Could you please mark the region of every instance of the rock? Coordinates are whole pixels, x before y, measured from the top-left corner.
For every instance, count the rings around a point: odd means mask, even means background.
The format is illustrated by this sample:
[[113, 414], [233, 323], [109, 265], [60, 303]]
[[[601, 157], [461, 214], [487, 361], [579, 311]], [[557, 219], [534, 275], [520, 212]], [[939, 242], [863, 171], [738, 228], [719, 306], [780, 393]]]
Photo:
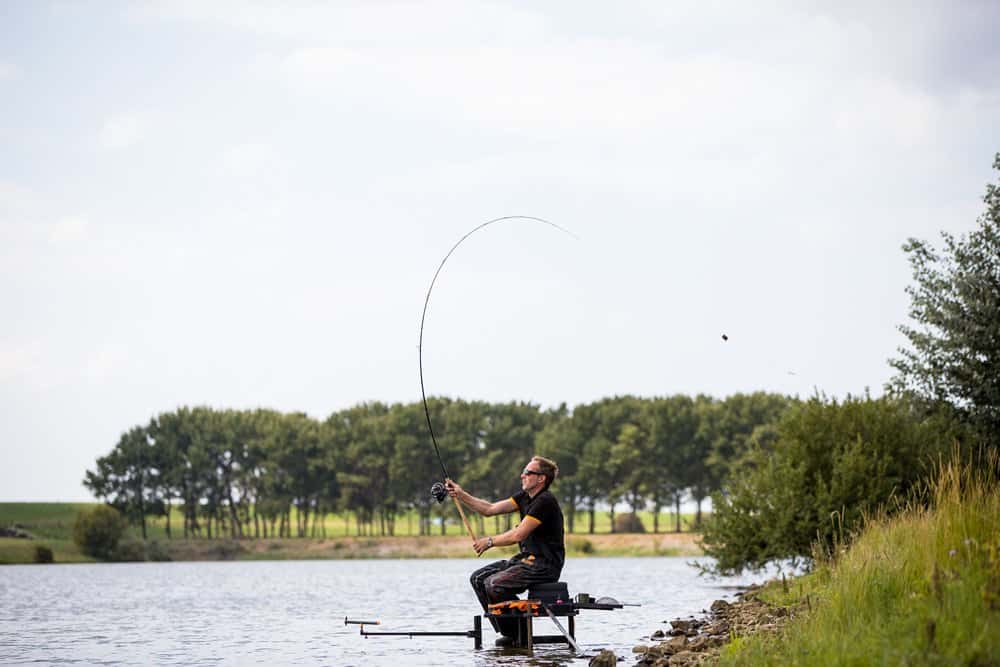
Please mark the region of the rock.
[[670, 655], [685, 650], [687, 645], [687, 640], [686, 636], [679, 636], [662, 643], [660, 647], [664, 655]]
[[654, 646], [635, 647], [634, 652], [640, 654], [636, 667], [691, 667], [695, 665], [710, 664], [718, 660], [719, 648], [733, 637], [754, 633], [777, 634], [791, 617], [805, 612], [805, 606], [791, 607], [774, 606], [757, 598], [759, 586], [753, 586], [735, 596], [733, 601], [717, 600], [710, 606], [711, 612], [704, 611], [702, 618], [678, 619], [669, 621], [671, 629], [666, 631], [658, 630], [651, 635], [651, 639], [664, 640]]
[[0, 537], [6, 537], [26, 539], [30, 539], [31, 535], [22, 529], [24, 528], [18, 524], [14, 524], [11, 528], [0, 528]]
[[724, 620], [720, 620], [705, 627], [705, 632], [710, 635], [725, 635], [729, 633], [730, 629], [730, 624]]
[[678, 619], [669, 622], [674, 630], [682, 632], [686, 632], [694, 627], [694, 620], [683, 620]]
[[705, 636], [698, 636], [691, 641], [688, 645], [688, 650], [695, 652], [699, 652], [703, 651], [709, 647], [709, 639]]
[[589, 667], [614, 667], [618, 661], [613, 651], [606, 649], [604, 649], [590, 660]]
[[632, 652], [635, 653], [647, 653], [650, 647], [642, 645], [638, 645], [633, 647]]
[[681, 667], [694, 664], [701, 660], [699, 654], [689, 651], [682, 651], [671, 656], [668, 661], [668, 665], [671, 667]]
[[710, 608], [712, 612], [718, 615], [723, 615], [728, 612], [731, 606], [730, 603], [723, 600], [717, 600], [713, 602]]

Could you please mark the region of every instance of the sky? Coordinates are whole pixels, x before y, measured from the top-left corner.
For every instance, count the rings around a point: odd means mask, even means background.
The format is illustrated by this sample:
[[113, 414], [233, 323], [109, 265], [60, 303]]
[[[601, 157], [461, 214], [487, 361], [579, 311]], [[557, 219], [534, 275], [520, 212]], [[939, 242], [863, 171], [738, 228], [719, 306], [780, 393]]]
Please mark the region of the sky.
[[1000, 4], [993, 2], [760, 2], [505, 3], [478, 2], [4, 2], [0, 11], [0, 501], [90, 501], [81, 480], [127, 429], [182, 406], [303, 411], [319, 419], [363, 401], [419, 402], [418, 341], [426, 291], [445, 254], [466, 233], [490, 219], [518, 215], [544, 218], [573, 233], [525, 219], [494, 223], [469, 236], [443, 266], [428, 303], [423, 340], [424, 381], [429, 395], [571, 407], [612, 395], [729, 394], [762, 390], [802, 397], [882, 394], [908, 317], [910, 269], [901, 246], [910, 237], [933, 240], [974, 230], [1000, 137]]

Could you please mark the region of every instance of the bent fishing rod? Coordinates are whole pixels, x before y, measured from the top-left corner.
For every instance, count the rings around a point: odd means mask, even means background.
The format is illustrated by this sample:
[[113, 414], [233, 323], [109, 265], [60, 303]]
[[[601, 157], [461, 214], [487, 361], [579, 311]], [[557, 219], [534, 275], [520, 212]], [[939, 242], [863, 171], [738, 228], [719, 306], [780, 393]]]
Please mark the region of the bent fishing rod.
[[[458, 247], [470, 236], [480, 230], [490, 225], [506, 221], [519, 220], [541, 223], [552, 227], [577, 239], [573, 233], [554, 223], [538, 217], [530, 216], [513, 215], [492, 219], [477, 226], [465, 234], [455, 243], [444, 257], [435, 272], [426, 295], [420, 325], [418, 349], [419, 374], [422, 400], [427, 424], [433, 446], [445, 480], [450, 478], [439, 449], [429, 410], [424, 384], [422, 355], [424, 327], [430, 298], [436, 282], [445, 264]], [[468, 521], [457, 497], [452, 497], [466, 529], [474, 542], [477, 538]], [[439, 502], [443, 501], [447, 492], [442, 484], [437, 483], [432, 486], [431, 493]]]

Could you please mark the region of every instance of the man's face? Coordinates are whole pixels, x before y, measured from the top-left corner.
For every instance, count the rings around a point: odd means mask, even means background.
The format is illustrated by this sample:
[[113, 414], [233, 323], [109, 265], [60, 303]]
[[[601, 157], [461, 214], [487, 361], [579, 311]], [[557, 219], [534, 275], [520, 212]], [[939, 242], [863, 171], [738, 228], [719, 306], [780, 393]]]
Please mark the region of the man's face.
[[545, 477], [539, 469], [538, 463], [534, 460], [530, 460], [521, 473], [521, 479], [522, 489], [533, 495], [542, 490], [545, 484]]

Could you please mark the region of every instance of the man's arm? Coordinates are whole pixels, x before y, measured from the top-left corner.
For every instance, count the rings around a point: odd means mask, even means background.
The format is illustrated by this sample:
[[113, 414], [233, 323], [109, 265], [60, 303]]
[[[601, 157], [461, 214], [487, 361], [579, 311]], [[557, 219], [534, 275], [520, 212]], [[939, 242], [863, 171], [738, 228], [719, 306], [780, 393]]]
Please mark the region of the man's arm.
[[483, 537], [473, 543], [473, 546], [477, 554], [481, 554], [490, 547], [497, 546], [506, 546], [516, 544], [522, 541], [542, 523], [533, 516], [526, 515], [517, 526], [505, 532], [493, 537]]
[[456, 483], [449, 479], [445, 479], [445, 486], [451, 496], [457, 498], [467, 506], [478, 513], [484, 516], [493, 516], [499, 514], [511, 513], [517, 510], [517, 505], [509, 498], [492, 503], [471, 495]]

